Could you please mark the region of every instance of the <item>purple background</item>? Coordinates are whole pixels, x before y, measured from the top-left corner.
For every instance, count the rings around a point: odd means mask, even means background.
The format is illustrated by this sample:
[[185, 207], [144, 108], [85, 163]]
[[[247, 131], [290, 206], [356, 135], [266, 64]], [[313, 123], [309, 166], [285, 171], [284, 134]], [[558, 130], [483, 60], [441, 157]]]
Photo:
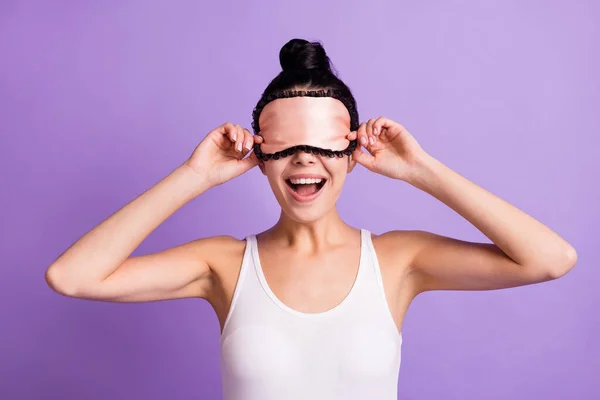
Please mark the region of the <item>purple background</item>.
[[[289, 2], [109, 1], [4, 2], [0, 3], [0, 164], [1, 170], [0, 273], [0, 399], [216, 399], [221, 397], [217, 319], [208, 303], [199, 299], [133, 304], [105, 303], [65, 298], [48, 289], [43, 271], [70, 244], [182, 163], [208, 131], [228, 120], [249, 128], [251, 111], [267, 83], [279, 72], [278, 50], [293, 37], [322, 41], [333, 62], [357, 98], [361, 121], [382, 115], [404, 124], [426, 151], [459, 173], [542, 221], [575, 246], [580, 262], [565, 278], [544, 284], [491, 292], [429, 292], [417, 298], [406, 315], [399, 392], [400, 399], [600, 399], [600, 306], [597, 231], [600, 200], [597, 182], [600, 121], [599, 2], [590, 1], [406, 1], [334, 2], [315, 1]], [[133, 255], [160, 250], [204, 236], [230, 234], [239, 238], [265, 229], [275, 223], [280, 208], [258, 168], [194, 199], [156, 229]], [[359, 167], [349, 176], [338, 207], [348, 223], [379, 233], [393, 229], [422, 229], [467, 240], [490, 241], [473, 226], [441, 202], [403, 182], [390, 180]]]

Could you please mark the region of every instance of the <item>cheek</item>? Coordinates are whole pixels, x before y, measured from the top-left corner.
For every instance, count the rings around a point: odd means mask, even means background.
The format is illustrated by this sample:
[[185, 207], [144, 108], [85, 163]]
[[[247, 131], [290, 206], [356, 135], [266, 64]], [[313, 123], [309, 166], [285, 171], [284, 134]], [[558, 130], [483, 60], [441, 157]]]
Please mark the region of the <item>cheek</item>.
[[348, 161], [347, 157], [342, 158], [327, 158], [323, 160], [323, 164], [328, 172], [333, 178], [335, 181], [344, 180], [347, 173]]
[[275, 183], [281, 180], [282, 175], [285, 169], [285, 164], [284, 160], [280, 159], [281, 160], [270, 160], [264, 163], [264, 169], [265, 173], [270, 183]]

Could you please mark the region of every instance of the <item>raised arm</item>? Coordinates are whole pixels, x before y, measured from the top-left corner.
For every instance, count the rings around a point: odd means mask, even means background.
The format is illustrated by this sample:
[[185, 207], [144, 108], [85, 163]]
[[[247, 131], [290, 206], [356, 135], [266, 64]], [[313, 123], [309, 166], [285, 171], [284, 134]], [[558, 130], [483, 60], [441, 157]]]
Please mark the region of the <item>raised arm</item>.
[[174, 297], [202, 296], [211, 271], [205, 260], [208, 239], [199, 240], [157, 253], [133, 257], [129, 256], [153, 230], [184, 204], [202, 192], [195, 172], [182, 165], [162, 180], [96, 226], [61, 254], [46, 271], [46, 279], [50, 287], [63, 295], [107, 301], [130, 301], [159, 300]]
[[418, 291], [450, 289], [459, 290], [482, 290], [497, 289], [541, 282], [561, 277], [573, 268], [578, 258], [575, 248], [546, 226], [507, 202], [466, 179], [426, 153], [405, 127], [382, 116], [361, 124], [357, 131], [351, 132], [348, 136], [349, 140], [357, 139], [370, 153], [364, 153], [359, 145], [352, 155], [353, 159], [370, 170], [391, 178], [405, 181], [435, 197], [464, 217], [494, 243], [469, 242], [422, 231], [394, 231], [386, 233], [386, 241], [394, 251], [399, 251], [398, 258], [405, 259], [407, 253], [410, 260], [410, 269], [419, 285]]
[[256, 157], [246, 157], [255, 139], [249, 131], [231, 123], [226, 123], [211, 131], [196, 148], [190, 158], [166, 177], [92, 229], [60, 255], [46, 270], [46, 280], [49, 286], [57, 292], [67, 296], [108, 301], [148, 301], [187, 297], [207, 297], [212, 285], [211, 263], [214, 254], [219, 253], [233, 239], [227, 236], [200, 239], [156, 253], [133, 257], [130, 255], [147, 236], [172, 214], [186, 203], [210, 188], [242, 174], [258, 164]]
[[411, 232], [409, 241], [413, 250], [411, 269], [421, 277], [421, 291], [432, 290], [491, 290], [537, 283], [559, 278], [572, 269], [577, 260], [577, 253], [571, 245], [542, 223], [500, 198], [463, 177], [432, 157], [426, 156], [420, 161], [419, 172], [411, 183], [435, 197], [456, 211], [488, 237], [494, 243], [482, 243], [460, 240], [424, 231]]

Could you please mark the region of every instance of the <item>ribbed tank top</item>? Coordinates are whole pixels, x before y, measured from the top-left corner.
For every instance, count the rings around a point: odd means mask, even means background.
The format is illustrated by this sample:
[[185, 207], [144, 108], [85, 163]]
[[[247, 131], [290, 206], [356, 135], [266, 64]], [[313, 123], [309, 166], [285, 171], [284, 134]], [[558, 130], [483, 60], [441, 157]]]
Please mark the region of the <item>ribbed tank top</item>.
[[385, 296], [380, 268], [369, 230], [361, 229], [361, 246], [358, 272], [350, 292], [336, 307], [321, 313], [305, 313], [292, 309], [279, 300], [269, 287], [261, 266], [255, 234], [248, 236], [238, 279], [220, 340], [221, 352], [220, 364], [221, 368], [224, 400], [305, 400], [336, 399], [353, 400], [357, 399], [397, 400], [397, 386], [401, 355], [402, 336], [395, 324]]

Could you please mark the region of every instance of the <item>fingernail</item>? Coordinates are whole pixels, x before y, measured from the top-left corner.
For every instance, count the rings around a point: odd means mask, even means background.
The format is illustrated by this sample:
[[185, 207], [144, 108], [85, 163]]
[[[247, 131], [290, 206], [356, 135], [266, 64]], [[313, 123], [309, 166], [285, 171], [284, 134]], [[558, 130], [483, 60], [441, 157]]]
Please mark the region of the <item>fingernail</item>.
[[251, 143], [250, 142], [246, 142], [245, 146], [247, 150], [250, 150], [251, 146]]
[[240, 151], [242, 150], [242, 144], [241, 142], [237, 144], [237, 150]]
[[235, 133], [233, 133], [232, 137], [234, 141], [237, 139], [237, 134]]
[[372, 137], [369, 137], [369, 140], [370, 144], [374, 144], [375, 140], [374, 137], [370, 136]]
[[373, 131], [376, 136], [378, 133], [377, 127], [376, 129], [375, 127]]
[[361, 142], [363, 145], [367, 144], [367, 138], [363, 136], [362, 138], [361, 136]]

